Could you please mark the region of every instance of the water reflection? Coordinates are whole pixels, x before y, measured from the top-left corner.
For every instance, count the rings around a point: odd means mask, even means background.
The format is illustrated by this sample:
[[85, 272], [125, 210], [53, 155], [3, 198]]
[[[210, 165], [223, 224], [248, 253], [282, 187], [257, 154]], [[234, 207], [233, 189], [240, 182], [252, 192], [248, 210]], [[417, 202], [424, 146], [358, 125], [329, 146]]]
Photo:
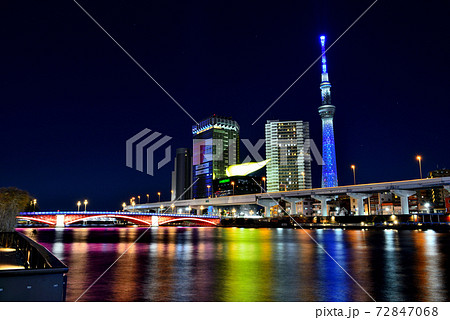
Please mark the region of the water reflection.
[[[67, 301], [74, 301], [112, 264], [117, 260], [113, 267], [82, 297], [81, 301], [370, 301], [370, 297], [351, 279], [342, 271], [341, 266], [366, 290], [378, 301], [447, 301], [449, 294], [449, 258], [450, 234], [418, 231], [317, 230], [159, 227], [150, 229], [138, 228], [89, 228], [39, 229], [36, 235], [29, 229], [19, 230], [44, 245], [70, 267], [67, 297]], [[336, 262], [331, 259], [324, 250], [332, 256]], [[132, 244], [142, 235], [137, 244]], [[311, 236], [317, 241], [318, 245], [312, 241]]]

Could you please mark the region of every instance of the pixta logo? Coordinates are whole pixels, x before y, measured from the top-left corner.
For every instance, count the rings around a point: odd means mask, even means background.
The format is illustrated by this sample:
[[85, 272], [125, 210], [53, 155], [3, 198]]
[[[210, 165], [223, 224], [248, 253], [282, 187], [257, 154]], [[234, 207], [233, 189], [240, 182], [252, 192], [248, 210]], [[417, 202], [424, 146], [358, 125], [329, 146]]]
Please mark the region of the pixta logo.
[[[303, 144], [298, 144], [295, 140], [291, 139], [278, 139], [272, 147], [277, 148], [277, 154], [281, 165], [287, 165], [288, 161], [288, 156], [294, 153], [300, 152], [306, 162], [313, 162], [313, 156], [319, 166], [325, 165], [324, 164], [322, 156], [313, 139], [305, 139]], [[247, 156], [242, 163], [246, 163], [253, 160], [259, 162], [264, 160], [260, 153], [260, 149], [265, 145], [266, 141], [265, 139], [259, 139], [254, 146], [248, 139], [242, 139], [241, 141], [247, 149], [250, 155]]]
[[[148, 127], [126, 141], [126, 163], [127, 167], [134, 168], [140, 172], [144, 172], [144, 163], [146, 159], [146, 174], [154, 176], [155, 158], [155, 152], [173, 138], [157, 132], [152, 132]], [[229, 166], [235, 164], [237, 148], [236, 144], [234, 140], [210, 139], [193, 139], [193, 164], [196, 165], [206, 162], [216, 160], [223, 160], [225, 149], [229, 162]], [[280, 164], [287, 164], [292, 147], [298, 148], [303, 157], [306, 162], [311, 162], [313, 155], [319, 166], [323, 164], [323, 159], [317, 147], [312, 139], [306, 139], [302, 145], [297, 145], [295, 141], [279, 139], [277, 142], [278, 155]], [[259, 162], [265, 160], [259, 152], [266, 142], [264, 139], [260, 139], [254, 145], [247, 139], [242, 139], [241, 141], [248, 151], [250, 155], [246, 157], [242, 163], [246, 163], [253, 160]], [[171, 161], [171, 145], [165, 147], [163, 159], [157, 162], [157, 168], [158, 170], [167, 164]]]
[[[224, 159], [225, 150], [229, 161], [229, 165], [233, 165], [236, 154], [237, 147], [234, 140], [210, 139], [193, 139], [193, 164], [196, 165], [213, 160], [220, 161]], [[280, 164], [285, 165], [289, 162], [289, 157], [298, 152], [301, 154], [305, 162], [312, 162], [314, 158], [318, 165], [324, 165], [323, 159], [321, 154], [315, 143], [312, 139], [305, 139], [303, 143], [300, 144], [296, 141], [292, 139], [279, 139], [271, 146], [276, 149]], [[266, 141], [265, 139], [260, 139], [253, 145], [249, 139], [241, 139], [242, 144], [245, 146], [249, 153], [249, 154], [241, 163], [247, 163], [253, 161], [259, 162], [264, 160], [263, 156], [260, 153], [260, 149], [265, 145]]]
[[[135, 135], [126, 141], [126, 166], [131, 168], [135, 167], [137, 171], [144, 172], [144, 151], [146, 151], [146, 174], [153, 176], [154, 174], [154, 152], [173, 138], [165, 135], [161, 137], [162, 134], [156, 131], [152, 133], [150, 129], [146, 128]], [[165, 165], [170, 162], [171, 156], [171, 146], [169, 145], [164, 149], [165, 157], [157, 163], [157, 169], [161, 168]]]

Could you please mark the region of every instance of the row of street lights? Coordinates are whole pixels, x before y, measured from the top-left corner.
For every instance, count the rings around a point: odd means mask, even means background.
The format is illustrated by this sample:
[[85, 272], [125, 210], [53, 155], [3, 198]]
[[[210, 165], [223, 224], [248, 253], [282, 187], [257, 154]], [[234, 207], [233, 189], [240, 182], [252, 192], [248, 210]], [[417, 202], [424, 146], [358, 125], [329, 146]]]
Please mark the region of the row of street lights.
[[[83, 203], [85, 207], [84, 210], [86, 212], [88, 201], [89, 200], [84, 200], [84, 201]], [[82, 201], [79, 201], [77, 202], [78, 212], [80, 211], [80, 207], [82, 203], [80, 202]]]
[[33, 206], [33, 211], [37, 211], [36, 210], [37, 199], [33, 199], [30, 203], [31, 206]]
[[[422, 170], [422, 158], [419, 154], [418, 156], [417, 154], [416, 159], [417, 160], [419, 165], [420, 179], [423, 179]], [[353, 173], [353, 180], [355, 186], [356, 184], [356, 166], [352, 164], [350, 167]]]
[[[130, 197], [130, 205], [134, 206], [133, 207], [133, 211], [136, 204], [136, 197], [132, 197], [131, 199]], [[161, 192], [157, 192], [158, 198], [158, 202], [161, 202]], [[146, 194], [147, 199], [147, 203], [151, 202], [150, 201], [150, 195], [148, 194]], [[141, 200], [141, 196], [139, 195], [137, 196], [138, 204], [140, 204], [141, 203], [140, 198]], [[124, 211], [126, 206], [127, 206], [126, 202], [123, 202], [122, 205]], [[173, 193], [173, 190], [170, 192]]]
[[[162, 201], [161, 200], [161, 193], [159, 192], [157, 192], [158, 198], [158, 202]], [[135, 202], [136, 197], [132, 197], [131, 199], [130, 197], [130, 204], [132, 204], [132, 202]], [[151, 202], [150, 201], [149, 197], [151, 196], [148, 194], [146, 194], [147, 199], [147, 203]], [[139, 195], [137, 196], [138, 200], [138, 204], [142, 203], [140, 202], [141, 196]], [[173, 193], [173, 189], [171, 192]]]

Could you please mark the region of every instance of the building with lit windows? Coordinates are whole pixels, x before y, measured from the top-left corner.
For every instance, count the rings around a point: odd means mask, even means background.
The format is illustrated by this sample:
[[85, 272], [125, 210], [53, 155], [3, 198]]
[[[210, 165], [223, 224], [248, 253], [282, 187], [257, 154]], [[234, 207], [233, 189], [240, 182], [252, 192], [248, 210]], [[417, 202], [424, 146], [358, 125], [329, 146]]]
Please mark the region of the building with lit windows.
[[226, 171], [227, 178], [215, 179], [213, 181], [214, 197], [228, 196], [261, 193], [265, 192], [265, 177], [263, 177], [263, 169], [270, 160], [264, 160], [259, 162], [248, 162], [241, 164], [232, 165], [227, 168]]
[[265, 126], [266, 152], [266, 159], [271, 161], [266, 164], [267, 188], [267, 192], [286, 191], [304, 189], [308, 189], [312, 187], [311, 174], [311, 165], [309, 145], [309, 123], [302, 121], [287, 121], [269, 120]]
[[[449, 192], [446, 189], [442, 188], [434, 188], [428, 191], [430, 201], [431, 199], [433, 210], [434, 208], [434, 212], [442, 212], [446, 211], [446, 198], [450, 197], [449, 196]], [[428, 178], [432, 178], [449, 177], [450, 175], [450, 170], [446, 169], [438, 169], [436, 170], [430, 171], [428, 175]]]
[[250, 194], [263, 193], [264, 183], [262, 177], [252, 176], [234, 176], [227, 178], [214, 180], [213, 183], [215, 192], [214, 195], [215, 197], [228, 196]]
[[240, 128], [237, 122], [229, 118], [214, 115], [202, 121], [192, 127], [193, 141], [193, 183], [193, 197], [194, 199], [211, 197], [214, 193], [213, 180], [227, 177], [226, 170], [229, 166], [239, 163], [239, 134]]

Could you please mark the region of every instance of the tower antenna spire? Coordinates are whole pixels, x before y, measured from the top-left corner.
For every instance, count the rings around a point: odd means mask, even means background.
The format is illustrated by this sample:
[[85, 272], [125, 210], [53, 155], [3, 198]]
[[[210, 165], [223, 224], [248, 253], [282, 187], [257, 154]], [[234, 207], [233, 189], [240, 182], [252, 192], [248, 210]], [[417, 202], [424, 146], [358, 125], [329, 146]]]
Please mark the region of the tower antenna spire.
[[334, 187], [338, 186], [335, 149], [333, 121], [335, 110], [335, 106], [331, 105], [331, 83], [329, 82], [327, 70], [325, 51], [325, 37], [323, 34], [320, 38], [322, 53], [322, 70], [320, 87], [322, 99], [322, 104], [319, 108], [319, 113], [322, 120], [322, 136], [323, 140], [322, 145], [323, 151], [322, 155], [324, 163], [322, 167], [322, 187]]
[[325, 47], [325, 36], [321, 35], [323, 36], [320, 36], [321, 47], [322, 51], [322, 74], [326, 74], [327, 72], [326, 62]]
[[330, 87], [331, 89], [331, 84], [329, 81], [327, 70], [326, 58], [325, 51], [326, 51], [325, 46], [325, 37], [323, 34], [320, 38], [322, 54], [322, 69], [321, 82], [320, 86], [322, 93], [322, 105], [330, 105], [331, 103], [331, 94]]

